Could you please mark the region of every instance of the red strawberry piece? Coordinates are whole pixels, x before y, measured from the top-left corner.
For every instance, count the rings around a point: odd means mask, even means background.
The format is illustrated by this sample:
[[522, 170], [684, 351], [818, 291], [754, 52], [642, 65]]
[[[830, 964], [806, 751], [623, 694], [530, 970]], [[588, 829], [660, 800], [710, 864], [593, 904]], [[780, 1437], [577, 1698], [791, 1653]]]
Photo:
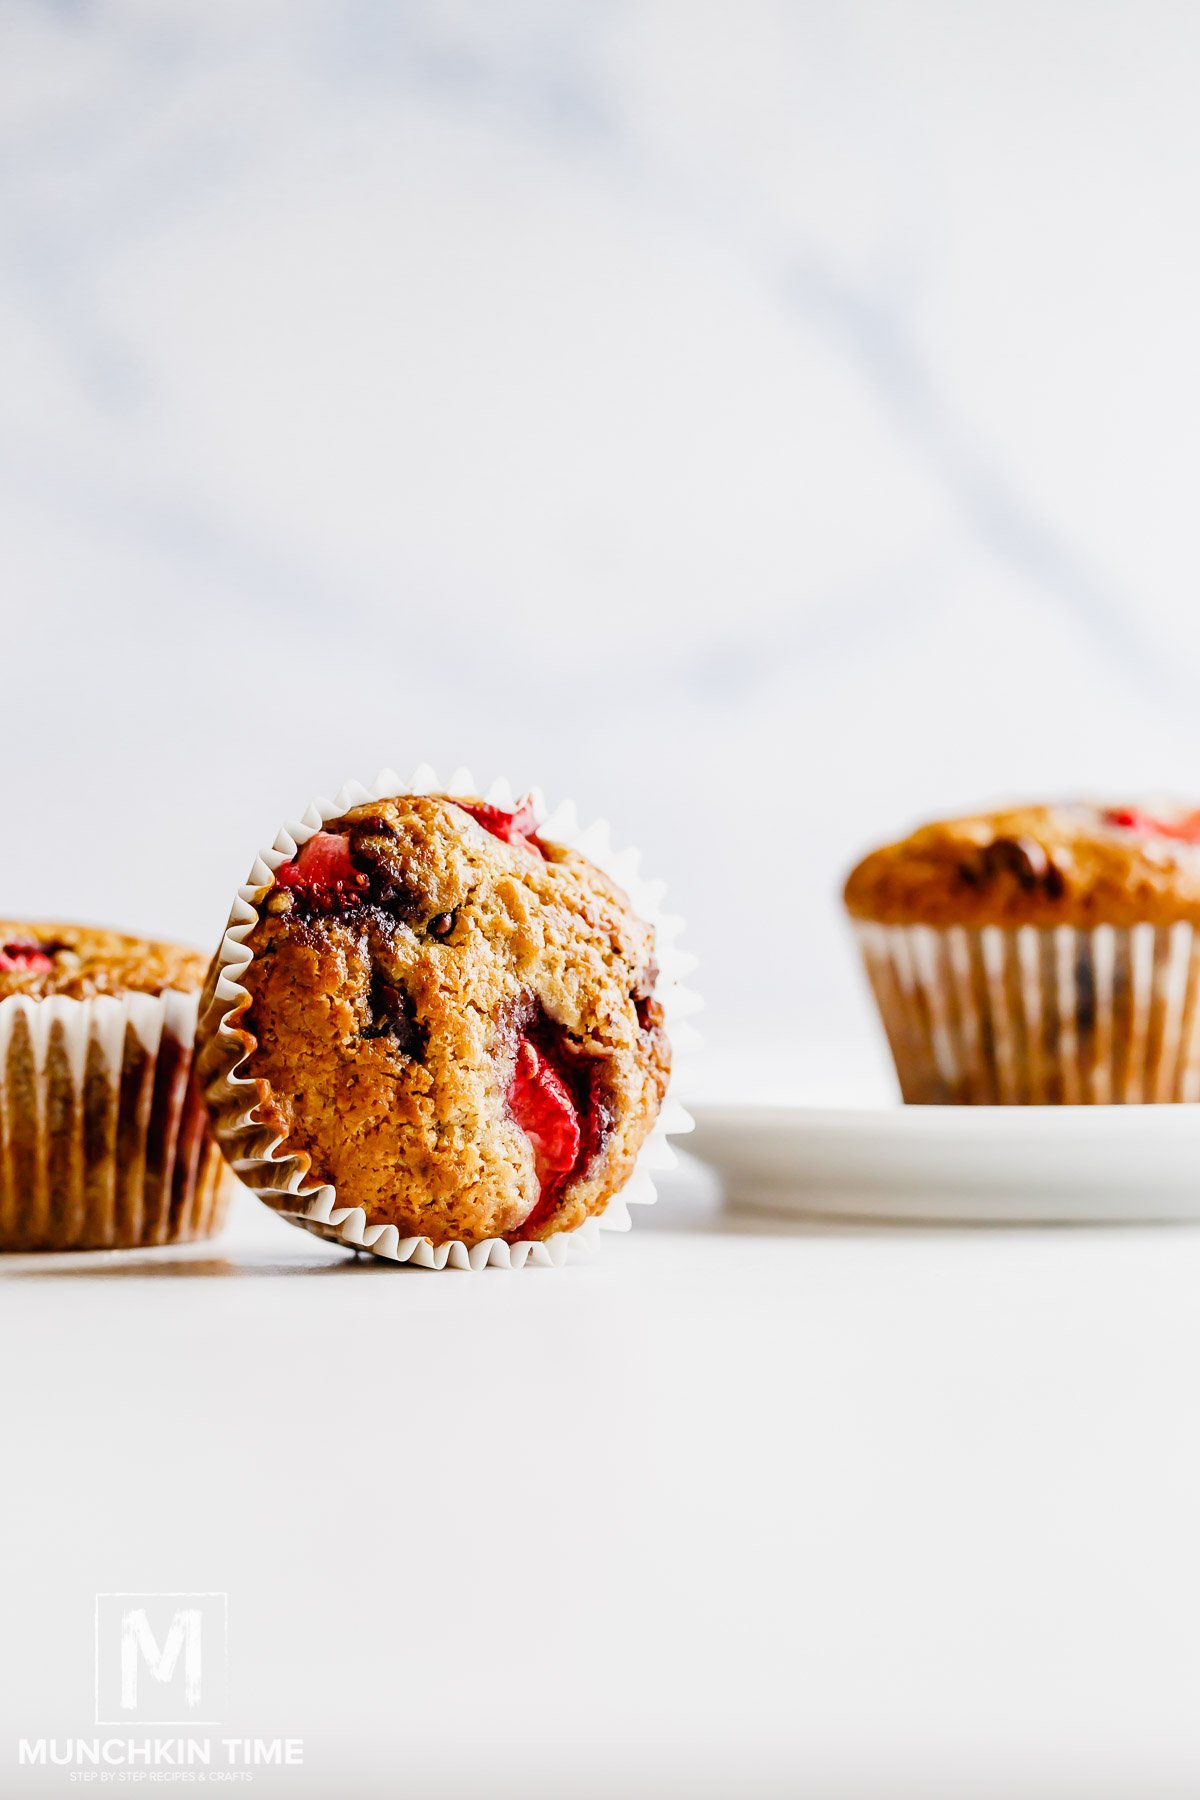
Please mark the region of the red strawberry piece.
[[1163, 820], [1136, 808], [1115, 808], [1104, 813], [1105, 822], [1116, 827], [1193, 844], [1200, 844], [1200, 811], [1181, 815], [1177, 820]]
[[368, 877], [354, 867], [350, 855], [349, 839], [344, 835], [319, 832], [305, 842], [295, 858], [281, 866], [275, 873], [276, 884], [309, 899], [317, 906], [331, 909], [354, 896], [368, 885]]
[[526, 847], [544, 856], [545, 852], [536, 834], [537, 824], [531, 798], [527, 795], [518, 802], [515, 812], [508, 812], [485, 803], [454, 802], [463, 810], [467, 812], [486, 830], [501, 841]]
[[578, 1161], [581, 1145], [580, 1119], [569, 1088], [548, 1058], [525, 1037], [519, 1041], [515, 1069], [506, 1098], [511, 1115], [530, 1140], [541, 1190], [539, 1201], [520, 1229], [522, 1236], [545, 1222], [556, 1207], [561, 1190]]
[[20, 971], [45, 971], [53, 968], [53, 960], [34, 942], [9, 942], [0, 946], [0, 973]]

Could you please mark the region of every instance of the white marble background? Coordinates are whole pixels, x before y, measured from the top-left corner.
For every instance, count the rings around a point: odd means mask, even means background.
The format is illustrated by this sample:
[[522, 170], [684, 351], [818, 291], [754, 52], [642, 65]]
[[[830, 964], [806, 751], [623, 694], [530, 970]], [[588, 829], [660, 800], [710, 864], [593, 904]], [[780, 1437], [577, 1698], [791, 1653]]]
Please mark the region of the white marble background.
[[1200, 785], [1195, 474], [1200, 461], [1200, 241], [1196, 228], [1200, 11], [1176, 4], [1043, 1], [527, 0], [11, 0], [0, 15], [0, 537], [6, 634], [4, 910], [108, 919], [212, 942], [254, 847], [313, 793], [383, 764], [464, 763], [569, 793], [648, 846], [692, 920], [718, 1046], [750, 1035], [865, 1054], [873, 1031], [836, 906], [837, 877], [860, 847], [923, 813], [995, 796]]

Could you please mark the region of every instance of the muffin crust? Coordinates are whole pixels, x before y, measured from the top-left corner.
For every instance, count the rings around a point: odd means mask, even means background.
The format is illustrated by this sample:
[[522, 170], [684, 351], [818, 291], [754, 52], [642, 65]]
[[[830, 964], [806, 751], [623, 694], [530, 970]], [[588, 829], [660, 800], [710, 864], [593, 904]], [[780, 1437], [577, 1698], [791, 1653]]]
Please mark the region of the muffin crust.
[[240, 977], [250, 1001], [231, 1021], [248, 1051], [242, 1072], [257, 1082], [256, 1120], [279, 1134], [285, 1149], [308, 1164], [307, 1185], [333, 1183], [340, 1204], [363, 1207], [369, 1220], [438, 1242], [549, 1236], [601, 1211], [627, 1178], [657, 1115], [669, 1074], [670, 1054], [654, 990], [653, 931], [632, 913], [625, 895], [582, 855], [538, 838], [530, 822], [474, 802], [424, 795], [372, 801], [330, 822], [263, 891], [247, 944], [254, 957]]
[[1023, 806], [926, 825], [904, 839], [868, 854], [851, 872], [843, 894], [852, 917], [881, 924], [947, 926], [1071, 926], [1200, 923], [1200, 814], [1171, 804], [1101, 806], [1080, 803]]
[[0, 999], [19, 993], [36, 1000], [56, 995], [80, 1000], [133, 992], [156, 996], [169, 989], [195, 991], [203, 986], [207, 960], [200, 952], [170, 943], [143, 939], [103, 928], [59, 923], [6, 921], [0, 921]]

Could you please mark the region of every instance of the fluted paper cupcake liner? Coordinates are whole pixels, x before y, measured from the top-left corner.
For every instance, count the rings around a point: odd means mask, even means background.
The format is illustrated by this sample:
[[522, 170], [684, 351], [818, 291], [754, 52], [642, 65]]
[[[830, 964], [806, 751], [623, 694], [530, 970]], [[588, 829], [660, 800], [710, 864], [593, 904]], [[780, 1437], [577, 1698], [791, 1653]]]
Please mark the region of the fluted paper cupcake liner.
[[0, 1251], [148, 1247], [207, 1237], [220, 1227], [233, 1183], [214, 1142], [202, 1095], [191, 1077], [199, 994], [170, 990], [159, 996], [138, 993], [84, 999], [11, 995], [0, 1002]]
[[892, 926], [859, 922], [855, 930], [894, 1059], [904, 1101], [917, 1103], [1018, 1104], [1164, 1103], [1200, 1100], [1200, 935], [1188, 924], [1037, 928]]
[[[435, 1244], [423, 1236], [402, 1236], [395, 1225], [369, 1222], [363, 1209], [340, 1204], [334, 1185], [309, 1182], [306, 1160], [286, 1152], [279, 1134], [255, 1120], [256, 1083], [242, 1071], [248, 1054], [230, 1019], [249, 1001], [242, 979], [253, 955], [245, 943], [258, 919], [257, 908], [277, 869], [330, 820], [359, 805], [399, 795], [436, 793], [465, 799], [482, 793], [468, 770], [459, 770], [446, 784], [425, 764], [407, 782], [387, 769], [368, 787], [348, 782], [333, 801], [316, 798], [299, 820], [284, 825], [270, 848], [260, 853], [235, 901], [217, 957], [210, 1015], [203, 1023], [202, 1078], [217, 1136], [240, 1179], [279, 1215], [315, 1234], [394, 1262], [439, 1270], [562, 1265], [571, 1253], [595, 1248], [600, 1230], [627, 1230], [631, 1223], [629, 1206], [651, 1204], [657, 1196], [652, 1175], [676, 1164], [668, 1138], [692, 1130], [690, 1115], [668, 1094], [629, 1180], [599, 1216], [542, 1240], [487, 1239], [471, 1247], [459, 1240]], [[659, 977], [656, 992], [672, 1046], [673, 1072], [696, 1035], [686, 1021], [701, 1003], [682, 983], [695, 961], [678, 945], [684, 921], [663, 909], [664, 884], [644, 879], [637, 850], [614, 850], [606, 821], [582, 827], [573, 803], [565, 803], [548, 813], [540, 792], [533, 789], [532, 800], [540, 834], [586, 855], [625, 890], [635, 911], [654, 928]], [[516, 802], [510, 784], [501, 778], [482, 795], [487, 803], [511, 812]]]

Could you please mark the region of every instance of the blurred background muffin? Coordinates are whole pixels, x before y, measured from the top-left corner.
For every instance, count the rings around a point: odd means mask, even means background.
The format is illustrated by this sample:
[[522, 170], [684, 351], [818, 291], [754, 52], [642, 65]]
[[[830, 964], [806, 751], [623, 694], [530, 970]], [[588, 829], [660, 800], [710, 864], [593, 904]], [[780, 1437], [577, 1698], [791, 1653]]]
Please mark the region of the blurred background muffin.
[[1074, 804], [1027, 806], [930, 824], [862, 859], [847, 879], [845, 896], [906, 1101], [930, 1103], [1067, 1103], [1164, 1102], [1200, 1099], [1200, 813], [1167, 803], [1141, 806]]
[[202, 1099], [192, 1076], [196, 1016], [207, 961], [191, 949], [87, 926], [0, 921], [0, 1251], [127, 1248], [180, 1242], [210, 1235], [221, 1227], [233, 1180], [215, 1148]]

